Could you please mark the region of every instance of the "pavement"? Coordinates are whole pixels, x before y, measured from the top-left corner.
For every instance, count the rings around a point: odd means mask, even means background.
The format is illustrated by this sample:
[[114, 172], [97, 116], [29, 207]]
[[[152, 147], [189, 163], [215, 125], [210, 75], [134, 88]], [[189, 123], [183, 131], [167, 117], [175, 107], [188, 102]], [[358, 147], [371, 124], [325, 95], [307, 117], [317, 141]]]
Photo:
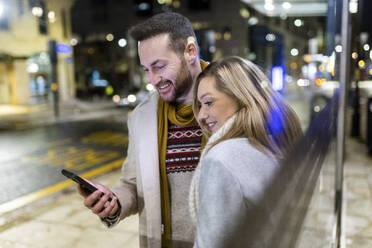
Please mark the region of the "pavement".
[[[95, 248], [116, 247], [139, 248], [138, 221], [138, 215], [134, 215], [125, 219], [113, 228], [107, 229], [94, 214], [84, 207], [82, 198], [78, 195], [74, 185], [32, 203], [25, 207], [0, 216], [0, 248], [46, 248], [53, 247], [60, 248], [64, 247], [75, 248]], [[363, 144], [353, 139], [346, 139], [347, 151], [345, 164], [344, 191], [344, 243], [342, 247], [353, 248], [372, 248], [372, 216], [370, 212], [372, 205], [372, 158], [367, 156], [363, 149]], [[330, 239], [332, 235], [334, 210], [334, 158], [335, 154], [331, 152], [321, 174], [314, 194], [309, 212], [302, 228], [300, 237], [296, 248], [313, 248], [330, 247]], [[94, 178], [94, 181], [112, 187], [118, 182], [120, 175], [120, 170], [116, 169]]]
[[57, 123], [66, 122], [77, 121], [108, 116], [114, 114], [123, 113], [123, 110], [116, 108], [111, 100], [82, 101], [77, 99], [74, 99], [67, 101], [59, 103], [59, 117], [55, 115], [53, 102], [29, 105], [18, 105], [0, 104], [0, 130], [20, 130], [45, 125], [49, 125]]
[[[47, 193], [45, 197], [35, 200], [31, 199], [27, 205], [15, 208], [10, 211], [0, 212], [0, 248], [28, 248], [67, 247], [74, 248], [97, 247], [118, 247], [135, 248], [139, 247], [138, 230], [138, 216], [134, 215], [121, 222], [116, 228], [107, 229], [94, 214], [84, 207], [82, 197], [76, 193], [74, 182], [68, 180], [58, 184], [62, 190], [58, 190], [51, 194]], [[55, 118], [53, 105], [49, 103], [34, 105], [0, 105], [0, 131], [21, 130], [67, 122], [71, 122], [91, 119], [102, 118], [115, 115], [122, 124], [126, 121], [125, 110], [116, 108], [111, 100], [86, 101], [76, 100], [60, 103], [60, 115]], [[105, 173], [95, 173], [93, 180], [108, 186], [112, 187], [119, 181], [120, 173], [118, 166], [113, 166], [117, 169], [103, 170]]]
[[[131, 216], [122, 221], [115, 227], [110, 229], [106, 228], [94, 214], [83, 205], [83, 198], [76, 191], [75, 184], [61, 191], [32, 203], [26, 207], [18, 209], [0, 217], [0, 248], [63, 248], [67, 247], [72, 248], [95, 248], [114, 247], [139, 248], [138, 222], [138, 215]], [[112, 187], [118, 182], [120, 175], [120, 169], [116, 169], [92, 179], [107, 186]]]

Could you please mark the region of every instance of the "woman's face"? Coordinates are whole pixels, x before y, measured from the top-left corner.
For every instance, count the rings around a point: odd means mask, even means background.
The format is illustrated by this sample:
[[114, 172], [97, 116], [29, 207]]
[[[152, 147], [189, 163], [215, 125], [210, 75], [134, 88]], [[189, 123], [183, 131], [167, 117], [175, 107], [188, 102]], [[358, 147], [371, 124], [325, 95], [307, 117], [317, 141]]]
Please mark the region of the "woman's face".
[[200, 105], [200, 111], [197, 117], [200, 125], [210, 130], [212, 134], [216, 132], [232, 115], [238, 111], [238, 104], [233, 98], [226, 94], [216, 89], [216, 85], [215, 78], [211, 76], [203, 78], [200, 82], [197, 93], [197, 97]]

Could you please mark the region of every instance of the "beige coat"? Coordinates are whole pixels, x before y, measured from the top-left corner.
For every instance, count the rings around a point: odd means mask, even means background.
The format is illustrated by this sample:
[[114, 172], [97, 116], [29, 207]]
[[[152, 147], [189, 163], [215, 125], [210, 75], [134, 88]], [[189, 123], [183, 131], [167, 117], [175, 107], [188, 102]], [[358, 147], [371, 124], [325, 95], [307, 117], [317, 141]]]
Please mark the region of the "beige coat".
[[120, 218], [120, 220], [132, 214], [139, 213], [139, 223], [140, 247], [161, 248], [161, 205], [159, 169], [157, 123], [157, 107], [158, 93], [154, 92], [131, 113], [128, 121], [129, 139], [129, 145], [127, 153], [127, 157], [122, 167], [122, 175], [119, 184], [112, 190], [118, 197], [122, 208]]
[[[199, 198], [198, 219], [196, 227], [195, 241], [194, 248], [236, 248], [244, 247], [255, 248], [276, 247], [276, 245], [268, 242], [270, 236], [274, 231], [271, 220], [273, 217], [271, 213], [275, 206], [268, 204], [265, 197], [265, 192], [275, 178], [279, 169], [278, 162], [275, 158], [264, 153], [252, 146], [248, 139], [244, 137], [239, 137], [223, 141], [212, 147], [201, 160], [201, 170], [199, 184]], [[268, 228], [268, 231], [262, 233], [263, 226]]]

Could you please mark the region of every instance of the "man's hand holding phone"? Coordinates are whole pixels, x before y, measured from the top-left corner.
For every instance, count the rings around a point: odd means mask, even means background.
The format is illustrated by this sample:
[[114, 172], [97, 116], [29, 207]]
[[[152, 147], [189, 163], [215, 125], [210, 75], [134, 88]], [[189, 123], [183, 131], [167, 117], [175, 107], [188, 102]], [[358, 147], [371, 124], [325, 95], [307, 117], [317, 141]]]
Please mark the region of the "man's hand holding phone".
[[108, 217], [115, 215], [119, 209], [119, 205], [117, 197], [105, 186], [97, 183], [94, 183], [86, 179], [80, 177], [74, 173], [65, 169], [60, 172], [68, 178], [78, 183], [77, 184], [77, 189], [80, 195], [84, 196], [84, 205], [97, 215], [102, 219]]
[[87, 192], [80, 184], [77, 184], [77, 189], [80, 195], [84, 196], [84, 205], [101, 218], [105, 218], [114, 215], [119, 209], [118, 200], [116, 196], [105, 186], [101, 184], [92, 182], [86, 179], [83, 179], [97, 188], [97, 190], [92, 193]]

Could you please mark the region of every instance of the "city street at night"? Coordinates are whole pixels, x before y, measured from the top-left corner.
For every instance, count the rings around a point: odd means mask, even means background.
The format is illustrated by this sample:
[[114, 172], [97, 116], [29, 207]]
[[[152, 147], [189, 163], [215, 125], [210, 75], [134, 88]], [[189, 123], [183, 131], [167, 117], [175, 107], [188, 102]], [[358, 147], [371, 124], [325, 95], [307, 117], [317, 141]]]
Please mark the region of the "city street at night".
[[[53, 123], [30, 127], [23, 121], [23, 129], [1, 130], [0, 135], [1, 174], [0, 235], [0, 248], [19, 248], [66, 247], [76, 248], [95, 247], [115, 247], [138, 248], [138, 215], [134, 215], [119, 223], [117, 227], [108, 230], [96, 216], [84, 206], [82, 197], [78, 195], [75, 184], [61, 175], [60, 170], [64, 168], [74, 171], [84, 177], [103, 184], [111, 188], [119, 182], [120, 168], [125, 155], [128, 142], [126, 122], [128, 109], [105, 108], [104, 110], [74, 116], [73, 111]], [[348, 228], [346, 232], [348, 236], [347, 242], [355, 244], [349, 247], [369, 247], [370, 234], [363, 229], [369, 227], [367, 222], [360, 222], [359, 216], [368, 217], [368, 207], [372, 203], [369, 196], [370, 166], [371, 158], [366, 155], [364, 144], [348, 138], [347, 145], [351, 151], [347, 153], [345, 172], [347, 199], [349, 205], [358, 204], [364, 207], [350, 208], [346, 212]], [[331, 231], [324, 226], [324, 221], [331, 221], [333, 215], [332, 200], [334, 152], [331, 152], [321, 174], [306, 222], [299, 240], [299, 247], [308, 247], [308, 238], [314, 238], [313, 247], [323, 247]], [[298, 115], [304, 130], [309, 125], [308, 95], [297, 91], [297, 94], [286, 94], [285, 98]], [[44, 120], [38, 121], [54, 120], [51, 116], [44, 116]]]
[[[94, 0], [0, 0], [0, 248], [166, 248], [226, 248], [244, 247], [291, 248], [372, 248], [372, 35], [372, 0], [181, 0], [146, 0], [124, 1]], [[75, 182], [86, 183], [64, 169], [96, 184], [85, 195]]]
[[59, 172], [64, 168], [75, 172], [79, 174], [94, 175], [100, 173], [95, 171], [103, 171], [120, 167], [125, 155], [127, 143], [126, 127], [123, 122], [126, 111], [121, 110], [117, 110], [116, 114], [102, 118], [79, 121], [70, 121], [41, 126], [34, 128], [20, 130], [0, 131], [0, 159], [1, 163], [0, 172], [1, 177], [0, 184], [2, 190], [0, 194], [0, 206], [4, 204], [39, 191], [41, 196], [48, 193], [42, 193], [48, 188], [50, 193], [64, 187], [62, 184], [67, 179]]
[[[107, 243], [119, 245], [124, 243], [130, 248], [138, 247], [138, 219], [136, 215], [131, 217], [114, 229], [107, 229], [89, 210], [84, 207], [82, 197], [78, 195], [74, 182], [64, 177], [60, 172], [64, 168], [73, 171], [84, 177], [111, 187], [116, 185], [120, 176], [120, 168], [125, 157], [128, 142], [126, 122], [128, 109], [123, 108], [117, 109], [109, 103], [86, 102], [85, 110], [81, 110], [81, 105], [70, 109], [66, 108], [62, 109], [60, 118], [54, 118], [52, 109], [48, 108], [43, 112], [30, 112], [27, 117], [18, 115], [3, 115], [3, 128], [0, 132], [0, 153], [1, 157], [0, 178], [0, 244], [0, 248], [15, 247], [103, 247]], [[7, 130], [4, 127], [14, 127]]]

